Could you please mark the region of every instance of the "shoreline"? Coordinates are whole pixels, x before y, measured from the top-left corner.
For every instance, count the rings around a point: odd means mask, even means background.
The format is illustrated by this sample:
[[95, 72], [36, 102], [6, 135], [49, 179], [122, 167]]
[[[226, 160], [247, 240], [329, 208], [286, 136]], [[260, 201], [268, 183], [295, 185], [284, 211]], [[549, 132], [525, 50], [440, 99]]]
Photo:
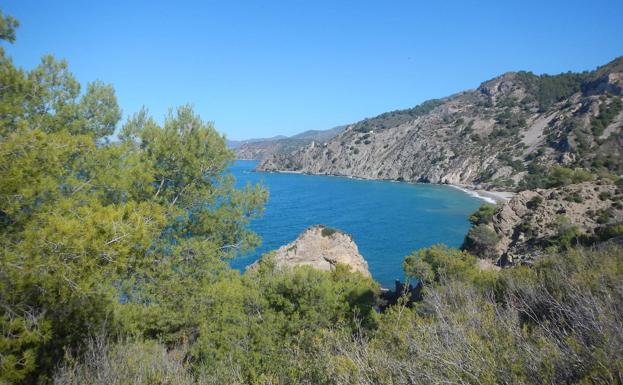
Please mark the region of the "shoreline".
[[485, 201], [489, 203], [494, 204], [502, 203], [510, 201], [517, 193], [506, 191], [494, 191], [478, 189], [475, 189], [467, 186], [451, 184], [447, 184], [447, 185], [460, 190], [474, 197]]
[[329, 174], [317, 174], [307, 173], [300, 171], [289, 170], [275, 171], [259, 171], [253, 168], [253, 172], [277, 173], [286, 174], [299, 174], [304, 175], [327, 176], [341, 177], [345, 178], [361, 180], [370, 180], [417, 184], [425, 184], [447, 186], [460, 190], [469, 195], [491, 204], [495, 204], [509, 202], [516, 193], [508, 191], [493, 191], [480, 189], [476, 189], [470, 186], [444, 183], [428, 183], [404, 181], [385, 179], [381, 179], [365, 178], [353, 176]]

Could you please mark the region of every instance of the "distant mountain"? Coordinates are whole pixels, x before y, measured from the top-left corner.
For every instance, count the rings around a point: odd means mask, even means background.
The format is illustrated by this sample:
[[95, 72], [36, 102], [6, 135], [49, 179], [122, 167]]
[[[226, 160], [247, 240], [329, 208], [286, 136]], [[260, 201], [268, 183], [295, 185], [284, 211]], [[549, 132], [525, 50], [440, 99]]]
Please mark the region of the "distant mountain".
[[274, 141], [287, 138], [288, 137], [283, 135], [280, 135], [269, 138], [261, 138], [242, 140], [227, 140], [227, 144], [228, 148], [233, 149], [235, 149], [243, 145], [251, 143], [257, 143], [267, 141]]
[[228, 146], [236, 151], [236, 157], [239, 159], [245, 159], [260, 160], [273, 155], [278, 154], [289, 153], [306, 146], [314, 142], [325, 142], [331, 139], [343, 131], [346, 126], [340, 126], [327, 130], [309, 130], [289, 137], [283, 136], [278, 136], [270, 138], [258, 139], [252, 139], [240, 141], [228, 141]]
[[296, 135], [289, 138], [293, 139], [309, 139], [318, 141], [327, 140], [331, 139], [346, 129], [346, 125], [339, 126], [326, 130], [309, 130]]
[[554, 165], [588, 170], [595, 174], [606, 173], [623, 175], [623, 56], [591, 72], [536, 75], [530, 72], [510, 72], [483, 83], [476, 89], [463, 92], [439, 100], [430, 100], [410, 109], [393, 111], [349, 125], [343, 132], [324, 143], [317, 141], [287, 153], [281, 150], [264, 159], [257, 169], [267, 171], [297, 171], [306, 173], [350, 176], [371, 179], [382, 179], [454, 184], [493, 190], [540, 187], [547, 184], [543, 176]]

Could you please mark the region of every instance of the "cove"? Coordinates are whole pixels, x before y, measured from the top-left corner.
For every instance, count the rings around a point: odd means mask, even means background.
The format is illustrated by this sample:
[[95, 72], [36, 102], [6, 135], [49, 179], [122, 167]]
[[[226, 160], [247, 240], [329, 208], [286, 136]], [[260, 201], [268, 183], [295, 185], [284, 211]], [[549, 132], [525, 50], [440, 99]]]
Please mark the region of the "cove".
[[263, 216], [253, 221], [250, 226], [262, 239], [262, 245], [252, 252], [238, 257], [231, 261], [231, 267], [242, 270], [265, 253], [293, 241], [304, 229], [315, 224], [324, 224], [351, 234], [361, 253], [368, 263], [371, 274], [383, 287], [393, 288], [394, 280], [403, 278], [402, 262], [405, 256], [417, 249], [440, 243], [453, 247], [459, 247], [469, 227], [468, 216], [484, 202], [460, 190], [448, 186], [384, 181], [359, 180], [341, 177], [280, 173], [253, 172], [257, 162], [238, 160], [231, 165], [230, 171], [236, 178], [237, 185], [241, 187], [248, 183], [262, 183], [271, 193]]

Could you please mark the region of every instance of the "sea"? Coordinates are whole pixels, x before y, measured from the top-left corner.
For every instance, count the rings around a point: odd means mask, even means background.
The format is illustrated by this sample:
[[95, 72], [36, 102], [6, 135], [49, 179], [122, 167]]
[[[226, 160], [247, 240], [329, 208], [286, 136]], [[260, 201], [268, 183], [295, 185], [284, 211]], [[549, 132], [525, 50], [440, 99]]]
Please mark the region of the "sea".
[[309, 226], [320, 224], [339, 229], [350, 234], [367, 262], [372, 276], [382, 287], [393, 288], [396, 279], [404, 279], [402, 264], [405, 257], [418, 249], [442, 243], [452, 247], [460, 246], [469, 227], [468, 216], [482, 204], [483, 200], [472, 194], [449, 186], [440, 185], [354, 179], [343, 177], [309, 175], [290, 173], [270, 173], [253, 171], [258, 161], [238, 160], [231, 165], [230, 171], [236, 178], [237, 186], [260, 183], [268, 190], [270, 195], [262, 216], [252, 221], [250, 228], [262, 238], [262, 245], [250, 253], [238, 257], [231, 261], [231, 267], [242, 270], [266, 253], [292, 241]]

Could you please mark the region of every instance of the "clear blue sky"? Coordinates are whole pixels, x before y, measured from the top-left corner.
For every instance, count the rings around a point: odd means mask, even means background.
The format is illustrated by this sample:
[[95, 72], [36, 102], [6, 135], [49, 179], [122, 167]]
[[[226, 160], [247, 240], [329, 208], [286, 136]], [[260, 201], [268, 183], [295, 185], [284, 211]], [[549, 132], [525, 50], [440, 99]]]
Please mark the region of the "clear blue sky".
[[445, 96], [461, 90], [477, 87], [480, 82], [507, 71], [523, 69], [543, 73], [591, 69], [623, 54], [623, 0], [561, 1], [391, 1], [266, 1], [53, 1], [7, 0], [0, 5], [4, 13], [12, 14], [21, 21], [16, 44], [8, 48], [16, 63], [27, 68], [35, 66], [43, 54], [51, 53], [68, 61], [73, 72], [83, 84], [98, 79], [114, 85], [125, 117], [145, 105], [159, 121], [170, 107], [191, 103], [204, 119], [214, 121], [218, 129], [232, 139], [292, 134], [309, 129], [326, 129], [394, 109], [410, 107], [430, 98]]

